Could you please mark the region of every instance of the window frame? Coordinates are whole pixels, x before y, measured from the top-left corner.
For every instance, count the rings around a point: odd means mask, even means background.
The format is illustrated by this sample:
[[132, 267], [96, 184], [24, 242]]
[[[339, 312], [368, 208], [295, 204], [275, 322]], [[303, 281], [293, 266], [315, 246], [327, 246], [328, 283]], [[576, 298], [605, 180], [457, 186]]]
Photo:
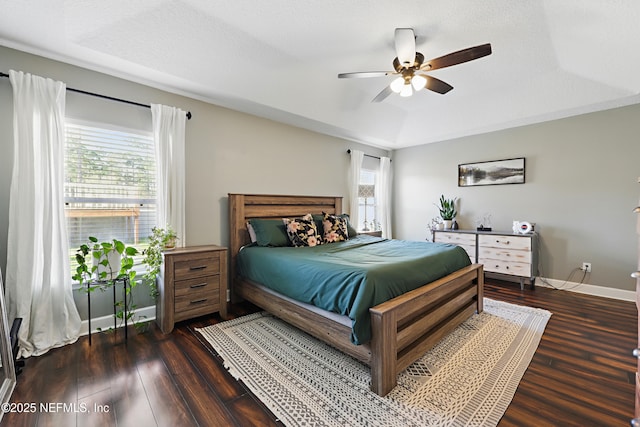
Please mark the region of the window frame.
[[[146, 270], [142, 262], [142, 251], [149, 245], [144, 243], [151, 233], [150, 229], [156, 225], [157, 193], [156, 172], [157, 162], [153, 137], [153, 132], [143, 129], [118, 126], [110, 123], [82, 120], [66, 117], [65, 122], [64, 155], [64, 212], [72, 271], [75, 264], [75, 256], [78, 246], [72, 240], [77, 242], [83, 240], [88, 241], [89, 236], [99, 235], [98, 230], [94, 234], [91, 230], [74, 240], [72, 234], [74, 230], [70, 229], [70, 218], [68, 212], [72, 209], [83, 210], [79, 207], [69, 208], [69, 204], [103, 204], [112, 206], [105, 206], [103, 210], [116, 212], [116, 215], [96, 216], [94, 218], [134, 217], [135, 215], [126, 215], [128, 210], [133, 214], [140, 207], [148, 207], [152, 205], [152, 209], [147, 209], [145, 214], [147, 226], [142, 229], [140, 233], [135, 228], [139, 226], [135, 224], [140, 219], [134, 219], [134, 233], [133, 241], [123, 241], [129, 239], [120, 239], [128, 246], [135, 246], [140, 252], [135, 258], [134, 270], [141, 275]], [[126, 141], [126, 136], [130, 135], [137, 139], [143, 140], [151, 150], [151, 156], [147, 150], [142, 161], [152, 160], [154, 168], [149, 171], [150, 177], [150, 186], [154, 189], [155, 197], [142, 197], [137, 199], [129, 197], [81, 197], [67, 196], [69, 182], [67, 178], [68, 160], [68, 143], [70, 136], [68, 126], [75, 127], [93, 128], [106, 133], [111, 132], [125, 134], [121, 140]], [[112, 237], [107, 238], [99, 238], [100, 241], [111, 241]], [[128, 205], [132, 207], [119, 208], [113, 205]], [[78, 285], [74, 281], [72, 289], [77, 289]], [[129, 187], [125, 182], [122, 187]], [[148, 235], [144, 232], [148, 228]], [[101, 210], [99, 206], [96, 210]]]

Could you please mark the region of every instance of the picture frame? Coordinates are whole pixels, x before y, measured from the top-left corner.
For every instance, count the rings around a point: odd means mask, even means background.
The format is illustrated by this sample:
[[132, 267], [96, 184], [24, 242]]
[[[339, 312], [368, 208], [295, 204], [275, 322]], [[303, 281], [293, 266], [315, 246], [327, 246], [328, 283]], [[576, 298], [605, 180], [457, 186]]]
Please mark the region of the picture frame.
[[461, 164], [458, 165], [458, 187], [493, 185], [514, 184], [525, 184], [525, 157], [520, 158], [516, 158]]

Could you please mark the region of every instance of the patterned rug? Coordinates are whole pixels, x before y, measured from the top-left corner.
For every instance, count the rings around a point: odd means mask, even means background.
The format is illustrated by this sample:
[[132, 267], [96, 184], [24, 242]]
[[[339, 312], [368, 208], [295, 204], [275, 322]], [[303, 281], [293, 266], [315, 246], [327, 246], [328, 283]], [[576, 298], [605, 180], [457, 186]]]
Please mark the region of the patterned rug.
[[198, 330], [211, 344], [233, 376], [242, 381], [286, 426], [495, 426], [506, 410], [534, 354], [551, 313], [545, 310], [515, 305], [485, 298], [483, 314], [472, 316], [421, 358], [399, 375], [398, 385], [384, 398], [369, 391], [370, 370], [367, 366], [268, 314], [258, 313], [203, 328]]

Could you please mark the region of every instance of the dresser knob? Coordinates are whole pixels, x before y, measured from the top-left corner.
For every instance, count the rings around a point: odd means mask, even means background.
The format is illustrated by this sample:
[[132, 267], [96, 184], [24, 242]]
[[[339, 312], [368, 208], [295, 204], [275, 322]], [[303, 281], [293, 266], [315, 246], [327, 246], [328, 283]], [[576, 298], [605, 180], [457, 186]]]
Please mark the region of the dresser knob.
[[640, 271], [635, 271], [637, 272], [633, 272], [631, 275], [632, 278], [639, 279], [640, 277]]

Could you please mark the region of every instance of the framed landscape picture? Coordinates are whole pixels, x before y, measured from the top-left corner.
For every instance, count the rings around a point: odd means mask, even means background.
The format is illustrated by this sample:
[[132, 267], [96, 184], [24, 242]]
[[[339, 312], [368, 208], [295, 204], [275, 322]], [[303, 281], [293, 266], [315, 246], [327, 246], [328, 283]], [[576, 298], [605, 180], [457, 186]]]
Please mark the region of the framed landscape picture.
[[514, 158], [501, 160], [462, 164], [458, 164], [458, 187], [489, 185], [510, 184], [520, 184], [525, 183], [525, 158]]

